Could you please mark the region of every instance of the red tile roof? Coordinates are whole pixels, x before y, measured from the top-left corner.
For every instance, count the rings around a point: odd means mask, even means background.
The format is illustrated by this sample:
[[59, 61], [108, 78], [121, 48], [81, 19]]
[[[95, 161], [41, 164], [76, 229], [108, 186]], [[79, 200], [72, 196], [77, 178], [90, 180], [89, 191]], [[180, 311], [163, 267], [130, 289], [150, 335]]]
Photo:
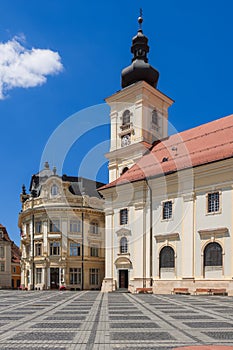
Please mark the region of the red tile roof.
[[231, 115], [199, 126], [171, 136], [155, 143], [151, 150], [147, 151], [143, 157], [131, 168], [119, 178], [111, 183], [101, 188], [102, 189], [109, 188], [129, 181], [132, 182], [152, 177], [161, 176], [187, 168], [194, 167], [221, 160], [228, 158], [233, 157], [233, 115]]

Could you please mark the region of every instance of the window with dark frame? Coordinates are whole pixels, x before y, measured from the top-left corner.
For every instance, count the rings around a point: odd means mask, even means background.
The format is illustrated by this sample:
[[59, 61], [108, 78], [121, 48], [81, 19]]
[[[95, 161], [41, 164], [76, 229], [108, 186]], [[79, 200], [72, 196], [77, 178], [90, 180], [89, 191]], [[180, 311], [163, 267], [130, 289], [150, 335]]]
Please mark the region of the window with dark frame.
[[70, 256], [80, 256], [81, 254], [81, 247], [80, 243], [74, 242], [70, 242]]
[[208, 213], [219, 212], [220, 205], [219, 204], [219, 192], [214, 192], [212, 193], [208, 193]]
[[0, 246], [0, 258], [4, 258], [5, 256], [5, 250], [4, 246]]
[[222, 248], [219, 243], [213, 242], [211, 243], [210, 243], [205, 247], [204, 254], [204, 266], [222, 266]]
[[60, 242], [58, 241], [52, 241], [54, 242], [50, 242], [50, 255], [60, 255]]
[[160, 268], [174, 268], [175, 266], [175, 254], [173, 248], [169, 246], [165, 246], [167, 247], [162, 248], [160, 252], [159, 259], [159, 264]]
[[171, 200], [169, 201], [163, 202], [162, 215], [162, 219], [165, 220], [172, 218], [172, 202]]
[[120, 225], [124, 225], [128, 223], [128, 209], [121, 209], [120, 212]]
[[38, 284], [42, 283], [42, 268], [36, 268], [36, 284]]
[[81, 268], [70, 268], [69, 271], [69, 277], [70, 283], [71, 285], [76, 284], [81, 284]]
[[99, 248], [95, 246], [91, 246], [90, 249], [90, 256], [94, 257], [98, 257], [99, 255]]
[[42, 254], [42, 244], [40, 243], [36, 243], [35, 246], [35, 256], [41, 256]]
[[89, 270], [90, 280], [90, 285], [97, 285], [99, 284], [100, 270], [96, 268], [92, 268]]
[[5, 271], [5, 264], [6, 263], [2, 262], [0, 264], [0, 271], [3, 272]]
[[122, 237], [120, 240], [120, 253], [121, 253], [123, 254], [128, 252], [128, 241], [126, 237]]

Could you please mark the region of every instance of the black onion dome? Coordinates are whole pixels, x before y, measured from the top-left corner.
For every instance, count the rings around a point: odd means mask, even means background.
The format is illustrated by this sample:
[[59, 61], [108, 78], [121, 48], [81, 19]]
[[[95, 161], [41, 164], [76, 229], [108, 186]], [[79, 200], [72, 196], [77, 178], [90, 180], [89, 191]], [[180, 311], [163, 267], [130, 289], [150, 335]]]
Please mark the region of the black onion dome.
[[[137, 35], [133, 37], [132, 41], [131, 52], [133, 56], [131, 65], [123, 69], [121, 75], [122, 80], [121, 81], [122, 89], [130, 85], [139, 81], [145, 81], [156, 89], [159, 77], [159, 72], [148, 63], [147, 53], [149, 52], [148, 39], [143, 33], [141, 27], [138, 31]], [[141, 26], [142, 20], [141, 16], [138, 20]]]

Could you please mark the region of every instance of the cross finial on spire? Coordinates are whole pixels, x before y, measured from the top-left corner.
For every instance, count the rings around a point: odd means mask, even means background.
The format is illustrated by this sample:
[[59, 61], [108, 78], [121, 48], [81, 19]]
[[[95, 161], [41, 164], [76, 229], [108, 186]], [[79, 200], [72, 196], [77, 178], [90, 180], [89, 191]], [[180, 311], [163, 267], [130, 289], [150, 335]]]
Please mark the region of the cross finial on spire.
[[142, 18], [143, 14], [143, 11], [141, 7], [140, 10], [140, 16], [138, 17], [139, 29], [140, 30], [142, 30], [143, 16]]

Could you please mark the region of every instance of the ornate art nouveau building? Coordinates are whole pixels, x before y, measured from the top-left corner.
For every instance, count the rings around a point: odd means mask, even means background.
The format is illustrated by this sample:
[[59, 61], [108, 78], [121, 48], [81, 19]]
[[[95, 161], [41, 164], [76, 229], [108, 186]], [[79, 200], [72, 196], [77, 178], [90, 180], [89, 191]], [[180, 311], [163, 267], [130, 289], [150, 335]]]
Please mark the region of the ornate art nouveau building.
[[[197, 288], [225, 288], [229, 294], [233, 296], [233, 239], [232, 235], [233, 229], [233, 116], [229, 116], [171, 136], [167, 135], [168, 109], [174, 101], [157, 89], [159, 73], [148, 64], [147, 54], [149, 50], [147, 38], [140, 28], [132, 43], [131, 51], [133, 55], [132, 64], [122, 71], [122, 89], [106, 100], [111, 109], [111, 148], [107, 156], [109, 163], [110, 184], [101, 188], [100, 193], [105, 197], [106, 233], [106, 250], [105, 277], [102, 287], [102, 291], [112, 291], [119, 288], [125, 288], [134, 293], [138, 287], [151, 287], [154, 293], [170, 293], [174, 287], [187, 287], [192, 294]], [[143, 20], [139, 18], [140, 25]]]
[[103, 201], [95, 189], [103, 184], [83, 178], [56, 175], [56, 170], [51, 171], [45, 162], [45, 168], [36, 175], [32, 176], [30, 187], [30, 194], [27, 194], [24, 187], [21, 196], [22, 210], [19, 216], [19, 226], [21, 230], [21, 248], [22, 252], [21, 267], [21, 284], [23, 288], [32, 289], [47, 289], [63, 287], [74, 290], [91, 289], [99, 289], [104, 276], [104, 224]]

